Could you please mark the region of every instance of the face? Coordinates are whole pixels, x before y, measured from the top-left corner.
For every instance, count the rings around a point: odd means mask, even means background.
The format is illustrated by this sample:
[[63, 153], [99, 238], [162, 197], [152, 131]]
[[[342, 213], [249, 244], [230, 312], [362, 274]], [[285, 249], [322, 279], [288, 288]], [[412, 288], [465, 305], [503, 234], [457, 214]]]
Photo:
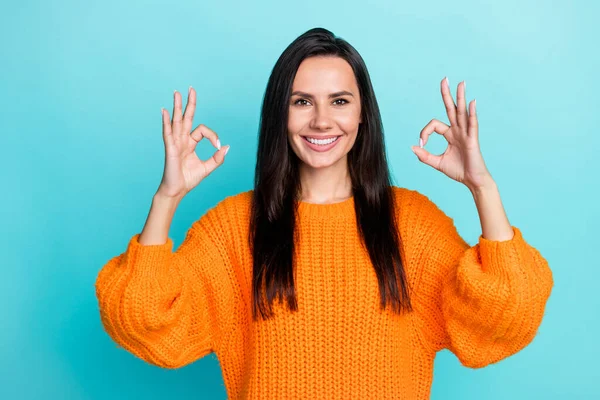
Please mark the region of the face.
[[347, 163], [347, 154], [355, 142], [361, 117], [361, 101], [354, 73], [350, 65], [341, 57], [312, 57], [304, 59], [297, 71], [293, 84], [289, 107], [288, 132], [288, 139], [293, 150], [302, 162], [303, 168], [323, 168]]

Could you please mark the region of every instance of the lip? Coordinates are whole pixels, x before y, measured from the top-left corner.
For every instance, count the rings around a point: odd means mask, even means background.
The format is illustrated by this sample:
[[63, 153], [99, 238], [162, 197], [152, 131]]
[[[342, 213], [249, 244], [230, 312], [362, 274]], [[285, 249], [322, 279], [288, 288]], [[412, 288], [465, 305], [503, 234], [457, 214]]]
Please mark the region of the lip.
[[304, 138], [310, 138], [322, 140], [323, 139], [328, 139], [337, 137], [342, 135], [329, 135], [325, 136], [319, 135], [312, 136], [308, 135], [300, 135]]
[[329, 136], [322, 136], [318, 137], [310, 136], [302, 136], [303, 140], [303, 141], [306, 145], [308, 147], [312, 150], [318, 152], [324, 152], [328, 151], [337, 145], [337, 144], [340, 140], [339, 138], [333, 142], [327, 145], [318, 145], [311, 143], [307, 140], [307, 137], [309, 137], [317, 139], [324, 139], [338, 137], [342, 137], [339, 135], [331, 135]]

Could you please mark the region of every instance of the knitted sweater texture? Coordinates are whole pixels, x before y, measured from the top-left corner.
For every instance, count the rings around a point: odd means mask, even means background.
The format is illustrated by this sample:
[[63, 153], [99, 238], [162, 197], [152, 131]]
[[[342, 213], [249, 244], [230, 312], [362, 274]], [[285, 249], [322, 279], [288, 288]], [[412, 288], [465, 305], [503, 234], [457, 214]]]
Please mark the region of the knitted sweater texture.
[[172, 239], [161, 245], [141, 245], [135, 233], [124, 252], [108, 261], [97, 275], [95, 286], [103, 328], [118, 345], [147, 362], [167, 369], [185, 366], [212, 352], [218, 357], [229, 399], [429, 399], [435, 357], [441, 349], [450, 349], [465, 367], [479, 368], [509, 357], [530, 344], [539, 329], [553, 285], [552, 273], [543, 255], [525, 241], [520, 230], [513, 225], [514, 238], [504, 241], [492, 241], [479, 236], [477, 245], [469, 246], [458, 233], [452, 220], [423, 193], [394, 186], [402, 260], [409, 285], [414, 312], [397, 315], [389, 307], [381, 310], [377, 277], [366, 250], [361, 244], [354, 212], [354, 197], [335, 204], [300, 203], [297, 227], [300, 235], [296, 245], [295, 278], [298, 312], [290, 312], [285, 303], [274, 302], [274, 319], [252, 321], [252, 259], [248, 236], [252, 190], [227, 197], [192, 224], [183, 242], [174, 253]]

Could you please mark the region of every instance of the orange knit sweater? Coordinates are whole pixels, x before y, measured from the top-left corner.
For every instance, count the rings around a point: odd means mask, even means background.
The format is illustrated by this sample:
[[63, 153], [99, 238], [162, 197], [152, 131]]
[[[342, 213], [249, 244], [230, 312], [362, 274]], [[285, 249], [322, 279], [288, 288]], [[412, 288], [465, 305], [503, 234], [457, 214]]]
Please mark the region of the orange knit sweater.
[[380, 308], [376, 275], [365, 249], [360, 244], [354, 213], [354, 198], [333, 204], [301, 203], [298, 227], [300, 234], [295, 282], [299, 311], [290, 313], [283, 303], [274, 302], [275, 319], [253, 322], [251, 315], [252, 256], [247, 240], [252, 190], [227, 197], [193, 224], [175, 253], [171, 238], [163, 245], [140, 245], [137, 234], [132, 237], [125, 252], [109, 260], [100, 271], [95, 285], [103, 327], [114, 341], [138, 357], [160, 367], [177, 369], [214, 351], [220, 362], [229, 399], [428, 399], [433, 376], [434, 356], [445, 347], [454, 353], [465, 367], [480, 368], [517, 353], [532, 341], [540, 325], [553, 284], [552, 273], [542, 255], [525, 241], [519, 229], [513, 226], [514, 237], [506, 241], [490, 241], [481, 236], [472, 248], [459, 236], [452, 220], [423, 193], [394, 186], [400, 234], [402, 238], [401, 255], [412, 292], [413, 312], [401, 316]]

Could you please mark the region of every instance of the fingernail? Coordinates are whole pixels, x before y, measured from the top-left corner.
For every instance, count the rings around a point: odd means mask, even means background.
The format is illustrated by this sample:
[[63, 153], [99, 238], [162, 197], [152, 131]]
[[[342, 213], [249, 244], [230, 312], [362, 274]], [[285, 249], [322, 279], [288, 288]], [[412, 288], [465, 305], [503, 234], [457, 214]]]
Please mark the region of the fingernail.
[[191, 92], [192, 86], [189, 86], [188, 92], [188, 96]]
[[449, 89], [450, 87], [450, 86], [448, 78], [446, 76], [445, 80], [446, 78], [446, 83], [448, 87]]
[[465, 92], [466, 90], [466, 81], [463, 81], [464, 87]]
[[221, 145], [220, 140], [217, 140], [217, 147], [220, 151], [221, 148]]
[[476, 99], [473, 100], [474, 109], [476, 112]]
[[225, 151], [224, 155], [226, 155], [230, 148], [230, 146], [228, 145]]
[[423, 139], [421, 138], [420, 137], [419, 142], [420, 148], [423, 148]]

